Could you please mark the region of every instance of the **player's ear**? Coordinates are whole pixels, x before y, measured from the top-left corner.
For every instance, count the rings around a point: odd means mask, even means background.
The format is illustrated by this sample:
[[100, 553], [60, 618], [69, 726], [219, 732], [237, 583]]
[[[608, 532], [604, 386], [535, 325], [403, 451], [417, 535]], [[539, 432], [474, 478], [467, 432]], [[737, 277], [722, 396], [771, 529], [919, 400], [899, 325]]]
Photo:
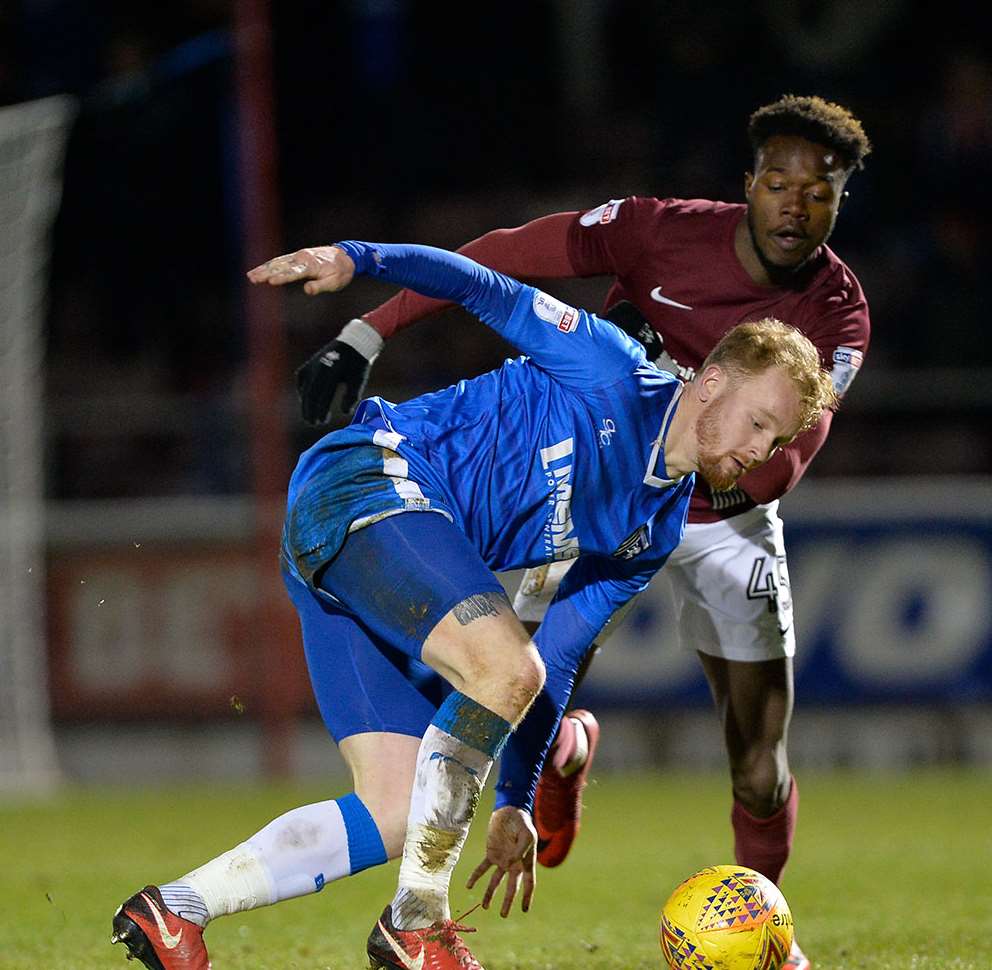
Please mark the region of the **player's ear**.
[[701, 403], [708, 403], [718, 394], [727, 377], [726, 373], [719, 365], [711, 364], [702, 372], [696, 376], [694, 383], [696, 387], [696, 396]]
[[754, 181], [754, 175], [751, 171], [746, 171], [744, 181], [744, 190], [745, 198], [749, 201]]

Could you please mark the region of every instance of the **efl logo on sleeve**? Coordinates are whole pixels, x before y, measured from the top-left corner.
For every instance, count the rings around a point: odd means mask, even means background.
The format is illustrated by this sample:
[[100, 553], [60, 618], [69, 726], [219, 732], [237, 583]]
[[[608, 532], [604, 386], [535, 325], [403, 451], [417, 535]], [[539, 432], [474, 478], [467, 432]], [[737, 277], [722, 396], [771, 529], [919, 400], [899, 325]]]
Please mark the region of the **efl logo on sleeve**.
[[580, 224], [585, 227], [591, 227], [595, 225], [604, 225], [613, 221], [617, 216], [623, 199], [613, 199], [583, 214], [580, 218]]
[[651, 543], [649, 530], [647, 525], [642, 525], [627, 537], [612, 554], [613, 558], [627, 560], [635, 558], [650, 547]]
[[576, 330], [579, 318], [578, 311], [574, 308], [566, 304], [560, 303], [541, 291], [535, 291], [532, 303], [534, 312], [539, 318], [555, 327], [563, 333], [570, 333]]
[[840, 346], [833, 351], [833, 366], [831, 372], [831, 377], [836, 394], [840, 397], [848, 390], [863, 362], [863, 352], [854, 348]]

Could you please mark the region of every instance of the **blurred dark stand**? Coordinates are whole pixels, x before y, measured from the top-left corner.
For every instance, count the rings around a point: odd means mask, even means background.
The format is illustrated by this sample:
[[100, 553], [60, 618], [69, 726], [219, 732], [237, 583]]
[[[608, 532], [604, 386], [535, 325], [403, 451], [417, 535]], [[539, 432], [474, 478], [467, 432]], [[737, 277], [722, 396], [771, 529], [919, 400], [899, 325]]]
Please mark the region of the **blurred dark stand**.
[[[992, 63], [978, 11], [954, 1], [940, 11], [910, 0], [854, 9], [849, 3], [795, 4], [765, 0], [754, 7], [676, 3], [507, 1], [496, 6], [381, 2], [274, 5], [275, 80], [285, 238], [280, 251], [352, 237], [456, 246], [489, 229], [630, 194], [704, 196], [740, 201], [750, 158], [744, 130], [751, 109], [786, 92], [815, 93], [843, 102], [862, 118], [876, 148], [864, 172], [855, 175], [831, 244], [858, 274], [872, 304], [874, 331], [869, 360], [810, 475], [987, 474], [992, 468], [992, 346], [987, 338], [989, 251], [983, 240], [992, 218]], [[82, 110], [71, 138], [51, 270], [47, 386], [50, 498], [78, 498], [241, 493], [250, 490], [246, 329], [240, 296], [245, 258], [237, 196], [230, 9], [220, 1], [154, 7], [52, 0], [6, 10], [0, 19], [0, 95], [6, 103], [68, 90], [82, 97]], [[462, 311], [452, 311], [395, 337], [376, 365], [370, 391], [396, 400], [489, 368], [513, 351]], [[285, 417], [296, 449], [317, 438], [296, 417], [291, 370], [347, 321], [392, 291], [363, 279], [343, 295], [314, 301], [289, 293]], [[605, 280], [549, 283], [552, 292], [595, 309], [605, 292]]]

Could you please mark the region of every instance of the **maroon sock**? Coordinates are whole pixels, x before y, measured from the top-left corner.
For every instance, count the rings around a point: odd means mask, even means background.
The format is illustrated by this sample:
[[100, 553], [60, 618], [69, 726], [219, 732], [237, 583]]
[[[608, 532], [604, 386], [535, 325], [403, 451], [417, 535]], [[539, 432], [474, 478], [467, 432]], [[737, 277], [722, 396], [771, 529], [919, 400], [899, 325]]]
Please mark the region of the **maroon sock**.
[[758, 818], [746, 810], [738, 801], [734, 801], [731, 819], [735, 837], [735, 856], [737, 863], [760, 872], [773, 882], [778, 883], [790, 853], [798, 810], [799, 799], [797, 782], [793, 776], [789, 796], [780, 810], [768, 818]]

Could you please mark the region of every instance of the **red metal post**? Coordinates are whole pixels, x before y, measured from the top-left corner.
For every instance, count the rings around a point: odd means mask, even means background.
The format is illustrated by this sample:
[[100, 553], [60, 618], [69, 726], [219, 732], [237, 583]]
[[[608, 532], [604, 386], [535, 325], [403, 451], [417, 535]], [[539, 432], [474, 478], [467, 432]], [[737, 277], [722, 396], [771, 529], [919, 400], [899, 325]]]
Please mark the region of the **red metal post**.
[[[257, 580], [251, 636], [251, 653], [258, 675], [255, 681], [263, 731], [264, 769], [269, 776], [285, 777], [289, 772], [294, 720], [290, 652], [295, 647], [279, 634], [287, 628], [278, 619], [284, 613], [278, 567], [279, 540], [288, 472], [288, 438], [284, 410], [286, 331], [280, 292], [270, 287], [250, 288], [246, 282], [245, 314], [249, 335], [248, 369], [250, 440], [252, 452]], [[241, 203], [244, 237], [245, 270], [279, 253], [282, 241], [277, 162], [269, 0], [235, 0], [235, 63]]]

